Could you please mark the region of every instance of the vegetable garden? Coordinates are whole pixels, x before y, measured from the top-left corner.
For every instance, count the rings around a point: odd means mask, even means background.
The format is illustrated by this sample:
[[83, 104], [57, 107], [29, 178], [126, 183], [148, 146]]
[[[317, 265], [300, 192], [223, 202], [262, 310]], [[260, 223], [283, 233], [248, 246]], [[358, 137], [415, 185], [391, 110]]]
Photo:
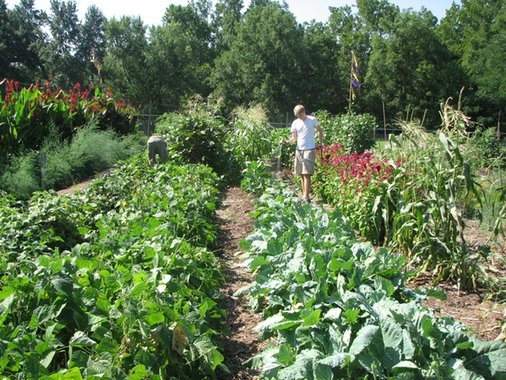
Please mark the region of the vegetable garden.
[[[479, 141], [466, 135], [457, 110], [455, 122], [432, 135], [407, 122], [402, 138], [393, 138], [385, 149], [370, 152], [373, 119], [365, 115], [333, 116], [321, 113], [328, 146], [321, 151], [315, 191], [333, 207], [299, 203], [294, 187], [274, 177], [268, 165], [276, 158], [286, 162], [291, 153], [279, 150], [279, 141], [288, 131], [271, 130], [260, 106], [236, 110], [231, 122], [221, 114], [218, 102], [198, 100], [184, 112], [163, 115], [158, 121], [157, 132], [167, 136], [170, 162], [151, 169], [143, 152], [128, 158], [104, 178], [74, 195], [61, 196], [53, 191], [37, 191], [25, 198], [3, 191], [0, 199], [0, 375], [4, 378], [90, 379], [99, 378], [159, 379], [232, 378], [220, 339], [227, 316], [219, 288], [227, 280], [220, 255], [216, 211], [220, 206], [220, 191], [241, 181], [243, 190], [255, 196], [255, 231], [244, 239], [245, 263], [255, 279], [235, 295], [248, 298], [252, 312], [262, 314], [263, 321], [254, 328], [266, 342], [265, 348], [248, 362], [262, 377], [279, 379], [390, 378], [408, 379], [431, 378], [477, 379], [506, 378], [506, 345], [500, 341], [481, 341], [454, 319], [443, 318], [420, 302], [427, 297], [445, 298], [442, 292], [432, 289], [412, 289], [408, 284], [419, 272], [429, 273], [435, 283], [447, 280], [462, 289], [479, 289], [485, 286], [503, 303], [504, 279], [491, 277], [482, 269], [486, 251], [474, 251], [465, 243], [465, 214], [483, 213], [485, 203], [491, 203], [492, 235], [499, 239], [504, 235], [504, 186], [495, 186], [487, 198], [470, 159]], [[38, 133], [35, 126], [14, 126], [12, 109], [2, 114], [8, 124], [2, 124], [2, 141], [12, 142], [6, 161], [16, 149], [24, 153], [22, 133]], [[83, 116], [90, 99], [81, 95]], [[33, 96], [39, 89], [33, 87], [22, 96]]]

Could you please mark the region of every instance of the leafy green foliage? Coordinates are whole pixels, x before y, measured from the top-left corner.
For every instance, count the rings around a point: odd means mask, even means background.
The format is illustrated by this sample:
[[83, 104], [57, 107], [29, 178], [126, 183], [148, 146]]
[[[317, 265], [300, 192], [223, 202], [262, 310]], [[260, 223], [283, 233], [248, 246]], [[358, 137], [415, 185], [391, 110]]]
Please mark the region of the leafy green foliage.
[[44, 85], [34, 84], [27, 88], [21, 88], [19, 82], [3, 80], [0, 84], [6, 96], [0, 97], [0, 140], [5, 151], [16, 152], [21, 148], [30, 149], [36, 149], [40, 147], [51, 126], [56, 126], [60, 135], [67, 139], [71, 138], [79, 127], [94, 121], [102, 130], [111, 129], [121, 134], [134, 132], [137, 115], [137, 111], [128, 101], [114, 99], [110, 90], [103, 92], [98, 88], [90, 86], [84, 90], [78, 82], [70, 91], [66, 92], [59, 88], [52, 88], [48, 81]]
[[50, 132], [42, 144], [41, 152], [46, 153], [46, 163], [44, 179], [44, 184], [42, 184], [42, 175], [40, 165], [40, 153], [35, 151], [20, 154], [16, 156], [11, 156], [4, 172], [0, 177], [0, 188], [14, 195], [19, 199], [28, 199], [33, 192], [41, 190], [43, 185], [46, 189], [53, 189], [58, 190], [66, 187], [77, 181], [85, 179], [112, 166], [119, 161], [124, 160], [142, 151], [145, 147], [146, 139], [144, 135], [140, 134], [120, 137], [112, 131], [100, 131], [95, 125], [91, 124], [79, 129], [71, 141], [62, 141], [56, 128], [50, 128]]
[[249, 163], [243, 172], [243, 178], [241, 182], [241, 187], [245, 192], [256, 195], [261, 195], [265, 190], [268, 186], [272, 180], [272, 175], [269, 171], [268, 167], [264, 163], [260, 161], [254, 161]]
[[292, 192], [285, 187], [276, 185], [259, 198], [256, 204], [256, 231], [241, 244], [250, 254], [248, 259], [249, 267], [255, 274], [255, 282], [238, 291], [238, 295], [249, 294], [252, 308], [263, 312], [265, 319], [255, 328], [263, 338], [270, 338], [270, 345], [252, 360], [252, 365], [260, 369], [264, 378], [287, 379], [383, 378], [458, 378], [467, 377], [499, 378], [506, 369], [506, 345], [498, 342], [482, 342], [466, 335], [463, 326], [448, 318], [439, 318], [419, 304], [423, 291], [409, 291], [405, 285], [406, 274], [403, 270], [405, 258], [382, 248], [376, 251], [370, 244], [355, 241], [352, 231], [338, 211], [329, 212], [298, 202]]
[[259, 104], [246, 109], [241, 107], [234, 110], [233, 115], [233, 119], [226, 137], [227, 139], [226, 143], [228, 147], [234, 154], [238, 158], [244, 163], [250, 161], [265, 157], [271, 150], [271, 143], [268, 138], [271, 129], [267, 119], [266, 110]]
[[345, 114], [337, 116], [331, 116], [327, 111], [319, 111], [316, 116], [324, 129], [324, 143], [327, 145], [338, 144], [345, 148], [346, 153], [361, 153], [373, 147], [375, 143], [374, 133], [377, 125], [373, 117], [367, 114], [360, 115], [352, 113]]
[[284, 116], [287, 106], [291, 105], [301, 92], [303, 87], [299, 80], [302, 74], [299, 56], [303, 57], [303, 50], [300, 43], [303, 37], [303, 30], [298, 25], [292, 13], [284, 6], [272, 1], [266, 1], [251, 4], [249, 9], [237, 26], [237, 33], [235, 37], [230, 43], [230, 49], [223, 52], [215, 61], [215, 68], [212, 73], [211, 82], [217, 95], [225, 97], [226, 107], [230, 110], [241, 104], [261, 103], [267, 105], [270, 113], [275, 116]]
[[467, 142], [466, 146], [468, 149], [466, 155], [471, 162], [478, 168], [500, 168], [506, 166], [506, 150], [497, 136], [495, 128], [491, 128], [483, 129], [479, 128], [471, 138]]
[[226, 145], [227, 120], [220, 113], [219, 105], [212, 103], [208, 104], [199, 98], [190, 102], [188, 108], [180, 113], [171, 113], [162, 115], [157, 121], [155, 129], [156, 133], [165, 136], [167, 140], [169, 154], [173, 159], [185, 163], [203, 163], [211, 167], [229, 183], [237, 180], [240, 172], [239, 157], [235, 156], [231, 146]]
[[8, 193], [14, 194], [19, 198], [24, 199], [29, 197], [34, 192], [40, 190], [40, 168], [38, 155], [34, 152], [30, 152], [22, 155], [10, 157], [10, 162], [4, 169], [0, 177], [0, 188]]
[[216, 240], [214, 213], [218, 195], [216, 175], [209, 169], [200, 165], [177, 166], [169, 164], [150, 169], [142, 156], [129, 161], [105, 179], [98, 180], [88, 189], [74, 196], [59, 197], [52, 193], [39, 193], [25, 205], [10, 198], [0, 198], [0, 223], [5, 227], [0, 232], [0, 374], [6, 377], [20, 376], [33, 378], [50, 375], [57, 376], [124, 378], [169, 378], [214, 377], [215, 369], [223, 362], [223, 357], [213, 342], [218, 324], [224, 313], [216, 307], [218, 296], [216, 288], [222, 279], [217, 260], [209, 250]]

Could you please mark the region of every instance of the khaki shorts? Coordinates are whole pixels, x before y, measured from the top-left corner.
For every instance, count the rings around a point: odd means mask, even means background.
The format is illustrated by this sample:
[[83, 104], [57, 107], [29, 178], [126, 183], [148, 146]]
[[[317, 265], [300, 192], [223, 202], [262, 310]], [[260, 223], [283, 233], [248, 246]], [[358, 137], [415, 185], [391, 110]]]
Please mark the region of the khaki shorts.
[[300, 175], [305, 174], [310, 175], [314, 173], [315, 167], [315, 149], [310, 150], [296, 150], [295, 157], [294, 174]]

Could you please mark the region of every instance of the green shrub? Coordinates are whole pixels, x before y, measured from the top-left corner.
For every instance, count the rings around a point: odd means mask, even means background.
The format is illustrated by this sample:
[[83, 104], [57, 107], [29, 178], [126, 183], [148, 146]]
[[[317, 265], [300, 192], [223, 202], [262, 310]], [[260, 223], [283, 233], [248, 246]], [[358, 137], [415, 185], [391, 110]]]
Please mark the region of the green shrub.
[[44, 177], [45, 187], [47, 189], [59, 189], [64, 188], [72, 184], [73, 180], [72, 176], [73, 172], [72, 162], [70, 157], [71, 151], [70, 147], [67, 143], [63, 143], [60, 149], [48, 151], [47, 152], [46, 172]]
[[144, 133], [139, 131], [139, 132], [134, 133], [120, 137], [120, 144], [121, 150], [127, 157], [131, 157], [146, 149], [147, 137]]
[[78, 179], [85, 178], [108, 168], [118, 161], [127, 158], [126, 154], [122, 151], [122, 147], [118, 138], [112, 131], [98, 131], [95, 126], [91, 125], [79, 130], [69, 146], [69, 159], [72, 164], [72, 175], [74, 179]]
[[[117, 162], [139, 153], [145, 148], [146, 137], [138, 133], [127, 136], [119, 137], [112, 131], [101, 131], [94, 124], [90, 124], [77, 131], [72, 141], [68, 141], [62, 138], [57, 128], [53, 126], [48, 127], [49, 132], [42, 145], [41, 151], [46, 153], [46, 164], [44, 182], [44, 189], [61, 189], [91, 176], [112, 166]], [[17, 156], [12, 156], [6, 169], [0, 177], [0, 188], [22, 199], [28, 198], [33, 192], [41, 189], [40, 153], [33, 151], [29, 153]]]
[[318, 111], [315, 115], [323, 129], [324, 133], [324, 144], [327, 145], [337, 144], [343, 146], [347, 154], [354, 153], [361, 153], [373, 147], [375, 143], [374, 133], [376, 128], [376, 123], [373, 117], [368, 114], [363, 114], [359, 115], [352, 113], [337, 116], [333, 116], [329, 113], [325, 111]]
[[173, 160], [185, 163], [204, 163], [212, 168], [229, 183], [237, 183], [240, 176], [240, 167], [239, 158], [235, 156], [233, 151], [227, 148], [225, 143], [227, 127], [227, 119], [220, 115], [219, 109], [215, 105], [206, 103], [198, 99], [185, 110], [180, 113], [167, 113], [158, 118], [155, 128], [155, 133], [164, 136], [167, 140], [169, 156]]
[[499, 139], [497, 137], [495, 128], [488, 128], [486, 129], [477, 129], [475, 134], [467, 141], [468, 155], [469, 159], [477, 166], [484, 168], [485, 167], [494, 167], [496, 168], [505, 166], [505, 159], [504, 150]]
[[36, 152], [32, 151], [19, 156], [12, 156], [10, 161], [6, 169], [0, 177], [0, 189], [1, 189], [15, 196], [20, 199], [26, 199], [34, 192], [40, 190], [40, 174], [39, 156]]

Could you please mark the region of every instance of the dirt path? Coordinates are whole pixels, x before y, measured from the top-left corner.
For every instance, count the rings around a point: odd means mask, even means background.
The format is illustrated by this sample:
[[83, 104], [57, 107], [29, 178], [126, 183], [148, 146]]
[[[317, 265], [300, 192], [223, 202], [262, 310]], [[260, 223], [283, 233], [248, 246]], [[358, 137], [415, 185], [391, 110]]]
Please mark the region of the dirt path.
[[56, 192], [60, 195], [71, 195], [75, 193], [80, 190], [86, 189], [94, 180], [105, 177], [105, 176], [110, 173], [115, 169], [113, 168], [109, 168], [97, 174], [91, 178], [85, 181], [76, 184], [67, 188], [58, 191]]
[[253, 281], [253, 276], [242, 265], [242, 261], [240, 257], [241, 250], [239, 245], [240, 241], [252, 232], [254, 227], [254, 220], [247, 215], [254, 209], [250, 198], [239, 188], [231, 188], [224, 194], [221, 207], [217, 212], [218, 221], [220, 226], [220, 234], [221, 254], [226, 281], [221, 289], [224, 298], [221, 307], [226, 310], [228, 317], [226, 323], [227, 330], [222, 338], [225, 363], [230, 370], [231, 374], [219, 374], [219, 378], [228, 380], [257, 379], [257, 374], [243, 363], [252, 357], [260, 351], [261, 342], [258, 338], [258, 334], [252, 330], [260, 321], [260, 315], [252, 313], [247, 305], [247, 299], [234, 297], [234, 292]]

